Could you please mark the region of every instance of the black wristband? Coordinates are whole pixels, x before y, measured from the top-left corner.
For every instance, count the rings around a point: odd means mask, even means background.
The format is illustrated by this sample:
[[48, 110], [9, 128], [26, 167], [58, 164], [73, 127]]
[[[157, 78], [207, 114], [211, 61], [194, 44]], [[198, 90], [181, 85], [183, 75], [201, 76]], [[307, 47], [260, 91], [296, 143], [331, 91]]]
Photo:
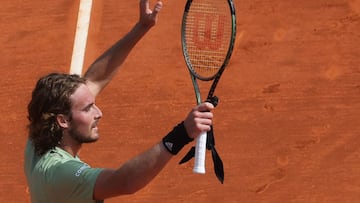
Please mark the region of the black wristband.
[[181, 122], [181, 123], [174, 127], [174, 129], [165, 136], [162, 140], [163, 144], [165, 147], [171, 154], [176, 155], [185, 145], [194, 140], [194, 139], [189, 137], [187, 133], [183, 122]]

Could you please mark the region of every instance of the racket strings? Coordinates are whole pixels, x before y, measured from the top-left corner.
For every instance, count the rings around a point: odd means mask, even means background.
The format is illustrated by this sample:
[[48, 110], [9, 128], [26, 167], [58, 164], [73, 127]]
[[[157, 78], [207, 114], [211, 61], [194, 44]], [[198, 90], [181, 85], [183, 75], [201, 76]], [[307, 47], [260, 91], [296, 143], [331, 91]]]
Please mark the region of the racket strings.
[[193, 71], [202, 78], [210, 78], [217, 74], [217, 73], [226, 60], [232, 33], [232, 17], [227, 4], [214, 0], [198, 0], [193, 2], [188, 12], [185, 24], [185, 37], [188, 55]]

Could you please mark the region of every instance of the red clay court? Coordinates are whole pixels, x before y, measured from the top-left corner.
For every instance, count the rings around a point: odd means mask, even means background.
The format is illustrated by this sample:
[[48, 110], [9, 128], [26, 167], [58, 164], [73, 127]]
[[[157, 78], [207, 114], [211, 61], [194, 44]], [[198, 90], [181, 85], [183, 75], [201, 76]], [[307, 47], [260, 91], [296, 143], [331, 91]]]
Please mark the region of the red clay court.
[[[216, 109], [214, 126], [217, 149], [224, 162], [225, 172], [225, 183], [221, 185], [213, 173], [211, 157], [207, 157], [207, 173], [203, 175], [192, 174], [192, 161], [182, 165], [177, 164], [187, 151], [190, 145], [174, 158], [153, 182], [136, 194], [112, 199], [106, 202], [315, 202], [358, 202], [360, 194], [360, 0], [309, 0], [297, 1], [277, 0], [273, 1], [235, 0], [237, 16], [237, 43], [228, 68], [221, 79], [215, 94], [221, 99]], [[180, 36], [181, 21], [185, 0], [165, 1], [158, 23], [137, 46], [113, 81], [98, 98], [97, 102], [104, 115], [100, 124], [101, 138], [97, 143], [84, 146], [79, 156], [93, 167], [115, 167], [159, 141], [174, 125], [180, 121], [195, 103], [195, 99], [190, 78], [182, 54]], [[1, 105], [0, 130], [1, 134], [0, 195], [3, 202], [30, 202], [23, 170], [23, 153], [27, 135], [27, 107], [32, 89], [39, 77], [50, 72], [69, 72], [80, 0], [35, 1], [17, 1], [3, 0], [0, 10], [1, 70], [0, 101]], [[88, 67], [93, 60], [131, 28], [138, 18], [138, 1], [108, 1], [93, 1], [93, 7], [84, 67]]]

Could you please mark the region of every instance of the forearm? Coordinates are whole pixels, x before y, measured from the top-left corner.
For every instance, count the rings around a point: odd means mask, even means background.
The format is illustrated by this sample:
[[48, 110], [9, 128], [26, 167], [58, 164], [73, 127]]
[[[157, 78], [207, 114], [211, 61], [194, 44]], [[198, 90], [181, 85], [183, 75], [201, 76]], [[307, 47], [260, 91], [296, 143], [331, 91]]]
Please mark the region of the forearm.
[[119, 168], [115, 170], [104, 169], [97, 179], [94, 190], [94, 198], [99, 199], [104, 199], [124, 194], [131, 194], [138, 191], [149, 183], [164, 167], [168, 163], [172, 156], [176, 155], [181, 149], [195, 138], [201, 132], [211, 130], [212, 119], [213, 115], [210, 111], [215, 107], [210, 103], [203, 103], [192, 109], [184, 121], [175, 126], [167, 135], [163, 137], [162, 141], [143, 153], [128, 161]]
[[125, 194], [131, 194], [136, 192], [147, 185], [164, 167], [166, 165], [173, 155], [167, 151], [161, 142], [134, 158], [128, 161], [116, 170], [106, 170], [101, 173], [97, 181], [98, 186], [103, 185], [95, 189], [94, 197], [97, 199], [104, 199], [115, 196]]
[[172, 156], [164, 147], [162, 143], [160, 142], [152, 148], [145, 152], [140, 155], [134, 159], [127, 162], [122, 167], [118, 169], [116, 173], [125, 182], [121, 183], [125, 187], [127, 193], [133, 193], [139, 190], [148, 184], [165, 166], [171, 158]]
[[83, 77], [87, 78], [88, 84], [92, 92], [96, 95], [107, 85], [114, 76], [124, 62], [127, 57], [131, 51], [144, 35], [149, 31], [151, 27], [144, 25], [140, 23], [137, 23], [128, 34], [118, 41], [110, 48], [103, 53], [89, 68]]

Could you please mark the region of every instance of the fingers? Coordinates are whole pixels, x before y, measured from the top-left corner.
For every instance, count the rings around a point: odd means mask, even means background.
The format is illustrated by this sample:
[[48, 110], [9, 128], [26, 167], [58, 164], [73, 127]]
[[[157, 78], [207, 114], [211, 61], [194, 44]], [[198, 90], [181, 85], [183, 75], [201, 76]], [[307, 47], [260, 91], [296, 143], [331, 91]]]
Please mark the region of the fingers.
[[154, 7], [153, 12], [152, 14], [154, 15], [152, 16], [156, 16], [157, 14], [161, 9], [163, 5], [161, 1], [157, 1], [157, 2]]
[[154, 21], [155, 23], [157, 19], [157, 16], [162, 7], [162, 3], [161, 1], [157, 1], [157, 2], [154, 7], [151, 13], [150, 14], [150, 19]]
[[[147, 12], [151, 11], [150, 8], [149, 0], [140, 0], [140, 11], [143, 12], [143, 11]], [[158, 0], [153, 9], [153, 12], [158, 13], [161, 9], [163, 4], [162, 3], [160, 0]]]
[[151, 10], [149, 4], [149, 0], [140, 0], [140, 5], [139, 3], [140, 11], [140, 23], [143, 25], [151, 27], [151, 26], [155, 25], [155, 24], [157, 20], [157, 16], [161, 9], [163, 5], [161, 1], [159, 0], [158, 0], [156, 4], [154, 5], [153, 10]]
[[149, 0], [140, 0], [140, 4], [139, 5], [140, 9], [140, 13], [141, 13], [145, 12], [149, 10]]
[[210, 111], [215, 108], [214, 107], [211, 103], [205, 102], [193, 108], [191, 112], [188, 115], [184, 122], [185, 127], [189, 136], [189, 137], [194, 138], [198, 136], [201, 132], [208, 131], [211, 129], [212, 122], [213, 118], [213, 113]]
[[214, 109], [214, 105], [208, 102], [205, 102], [201, 104], [196, 107], [195, 108], [199, 111], [201, 112], [210, 111], [213, 109]]

